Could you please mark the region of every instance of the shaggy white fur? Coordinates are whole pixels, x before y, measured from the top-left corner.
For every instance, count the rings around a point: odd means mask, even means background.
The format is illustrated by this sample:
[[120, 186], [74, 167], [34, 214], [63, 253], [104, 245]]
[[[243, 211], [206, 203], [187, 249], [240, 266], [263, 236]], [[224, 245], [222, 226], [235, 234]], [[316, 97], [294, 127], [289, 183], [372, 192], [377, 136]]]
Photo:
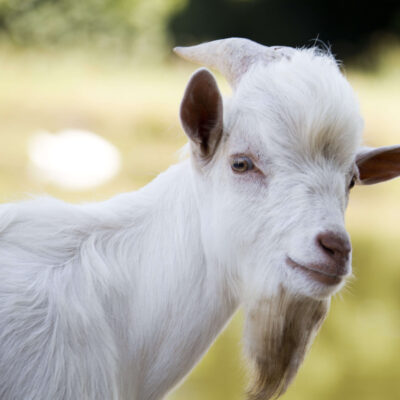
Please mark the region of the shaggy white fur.
[[[330, 55], [322, 55], [313, 49], [290, 50], [290, 56], [258, 59], [256, 53], [239, 77], [235, 68], [236, 89], [232, 98], [222, 102], [214, 80], [208, 70], [200, 70], [191, 79], [180, 112], [191, 144], [191, 158], [170, 168], [141, 190], [95, 204], [73, 205], [47, 198], [0, 206], [0, 399], [5, 400], [129, 400], [155, 400], [161, 398], [188, 373], [227, 323], [239, 304], [243, 303], [247, 314], [246, 347], [258, 370], [259, 381], [251, 396], [266, 399], [284, 390], [294, 375], [315, 332], [324, 318], [331, 294], [340, 289], [350, 272], [350, 256], [345, 260], [345, 272], [326, 272], [333, 262], [315, 238], [320, 232], [330, 231], [348, 240], [343, 223], [349, 183], [358, 173], [355, 162], [363, 123], [352, 90]], [[361, 178], [389, 168], [386, 162], [374, 163], [377, 153], [383, 160], [388, 152], [397, 163], [397, 169], [390, 164], [391, 174], [375, 178], [375, 182], [399, 175], [400, 161], [398, 146], [373, 152], [369, 162], [364, 149], [361, 161], [370, 168], [362, 171]], [[235, 172], [238, 157], [254, 164], [254, 168]], [[226, 56], [233, 66], [239, 61], [231, 50]], [[212, 43], [202, 45], [201, 51], [212, 54]], [[275, 374], [271, 367], [278, 358], [283, 360]], [[242, 50], [247, 43], [234, 38], [230, 48], [238, 42]], [[339, 279], [334, 285], [317, 279]]]

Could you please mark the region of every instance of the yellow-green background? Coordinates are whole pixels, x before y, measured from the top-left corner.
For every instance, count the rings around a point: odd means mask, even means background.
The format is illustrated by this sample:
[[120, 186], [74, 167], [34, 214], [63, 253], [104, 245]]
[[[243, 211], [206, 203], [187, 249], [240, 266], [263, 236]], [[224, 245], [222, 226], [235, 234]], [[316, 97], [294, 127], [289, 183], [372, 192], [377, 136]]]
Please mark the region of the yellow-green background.
[[[26, 48], [17, 50], [4, 42], [0, 48], [0, 200], [4, 202], [25, 198], [27, 193], [47, 193], [74, 202], [104, 199], [121, 192], [134, 190], [144, 185], [177, 159], [177, 151], [186, 142], [178, 118], [179, 103], [186, 83], [194, 67], [171, 59], [166, 62], [145, 65], [132, 62], [127, 58], [102, 57], [101, 53], [91, 54], [78, 50], [42, 50]], [[330, 314], [296, 380], [283, 398], [289, 400], [400, 400], [400, 179], [376, 186], [356, 188], [352, 191], [347, 217], [347, 224], [354, 246], [354, 278], [341, 293], [333, 299]], [[123, 168], [119, 175], [109, 183], [90, 191], [72, 192], [45, 185], [35, 180], [29, 171], [26, 148], [30, 136], [39, 129], [54, 131], [73, 127], [92, 130], [112, 142], [122, 152]], [[350, 69], [346, 72], [359, 97], [366, 123], [365, 138], [369, 145], [386, 145], [400, 142], [400, 49], [393, 47], [382, 55], [379, 66], [373, 73]], [[170, 400], [234, 400], [243, 398], [245, 387], [245, 365], [241, 358], [241, 331], [242, 319], [239, 313], [200, 363], [181, 386], [170, 394]], [[220, 76], [219, 82], [225, 94], [230, 92]]]

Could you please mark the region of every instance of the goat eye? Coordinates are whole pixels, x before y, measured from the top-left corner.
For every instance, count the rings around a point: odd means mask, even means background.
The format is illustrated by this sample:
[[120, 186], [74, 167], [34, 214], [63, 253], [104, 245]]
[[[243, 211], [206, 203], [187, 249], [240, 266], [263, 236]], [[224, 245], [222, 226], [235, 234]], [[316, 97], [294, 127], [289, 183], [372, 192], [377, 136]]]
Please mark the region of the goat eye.
[[252, 160], [248, 157], [244, 156], [234, 157], [231, 166], [234, 172], [242, 173], [248, 171], [254, 168], [254, 166]]

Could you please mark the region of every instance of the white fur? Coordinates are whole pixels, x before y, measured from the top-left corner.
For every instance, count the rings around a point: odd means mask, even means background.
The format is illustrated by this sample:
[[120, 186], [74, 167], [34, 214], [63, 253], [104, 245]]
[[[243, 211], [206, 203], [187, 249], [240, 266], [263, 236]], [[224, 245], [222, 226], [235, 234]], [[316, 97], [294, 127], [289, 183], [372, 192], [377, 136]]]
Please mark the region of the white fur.
[[[5, 400], [103, 399], [112, 400], [159, 400], [185, 376], [208, 348], [242, 301], [250, 303], [275, 291], [282, 284], [291, 292], [318, 298], [328, 296], [340, 287], [326, 288], [285, 265], [287, 255], [300, 263], [318, 262], [322, 256], [315, 244], [314, 236], [325, 229], [344, 232], [343, 215], [346, 204], [346, 189], [360, 138], [362, 123], [352, 91], [331, 57], [319, 55], [312, 50], [297, 50], [291, 60], [284, 59], [266, 66], [255, 66], [244, 76], [232, 98], [224, 101], [224, 136], [214, 157], [204, 172], [193, 167], [194, 159], [186, 160], [170, 168], [141, 190], [95, 204], [73, 205], [47, 198], [1, 206], [0, 215], [0, 399]], [[228, 161], [232, 153], [252, 153], [266, 177], [233, 175]]]

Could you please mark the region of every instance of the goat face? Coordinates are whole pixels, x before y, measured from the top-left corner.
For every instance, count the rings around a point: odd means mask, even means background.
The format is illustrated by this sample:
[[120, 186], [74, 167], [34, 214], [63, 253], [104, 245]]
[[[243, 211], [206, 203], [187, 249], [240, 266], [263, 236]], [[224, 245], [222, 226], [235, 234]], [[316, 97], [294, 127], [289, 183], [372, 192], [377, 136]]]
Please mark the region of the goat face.
[[235, 90], [231, 99], [223, 101], [212, 74], [206, 69], [198, 70], [190, 80], [181, 105], [182, 125], [190, 140], [194, 183], [202, 227], [202, 240], [208, 259], [213, 261], [216, 268], [224, 265], [230, 273], [229, 282], [236, 283], [237, 295], [242, 298], [246, 312], [245, 335], [246, 348], [255, 368], [255, 379], [249, 395], [253, 399], [268, 399], [284, 391], [294, 376], [312, 339], [327, 313], [330, 296], [341, 288], [351, 272], [351, 246], [344, 224], [344, 215], [350, 189], [355, 183], [376, 183], [400, 175], [400, 147], [396, 146], [377, 149], [360, 149], [362, 121], [354, 94], [332, 56], [310, 49], [268, 48], [244, 39], [227, 39], [175, 51], [184, 57], [218, 69], [225, 74]]
[[230, 265], [236, 272], [239, 279], [252, 292], [269, 293], [282, 287], [289, 292], [319, 299], [327, 297], [339, 289], [351, 272], [351, 249], [349, 239], [344, 227], [344, 212], [350, 187], [357, 174], [354, 161], [361, 134], [362, 122], [353, 93], [331, 57], [318, 55], [314, 50], [302, 50], [269, 65], [256, 64], [242, 77], [232, 97], [223, 104], [215, 82], [208, 70], [201, 70], [192, 77], [182, 103], [181, 114], [184, 128], [192, 140], [193, 159], [205, 234], [204, 240], [221, 263]]

